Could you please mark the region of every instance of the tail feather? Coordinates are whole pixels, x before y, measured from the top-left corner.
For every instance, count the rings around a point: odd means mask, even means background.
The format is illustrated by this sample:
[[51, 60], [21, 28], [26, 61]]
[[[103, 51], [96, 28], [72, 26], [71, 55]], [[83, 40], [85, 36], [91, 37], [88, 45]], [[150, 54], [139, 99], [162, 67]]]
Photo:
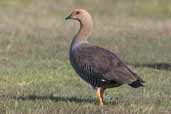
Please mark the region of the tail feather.
[[131, 87], [136, 88], [143, 86], [141, 87], [145, 86], [143, 85], [144, 81], [142, 80], [143, 81], [139, 80], [137, 80], [129, 84]]

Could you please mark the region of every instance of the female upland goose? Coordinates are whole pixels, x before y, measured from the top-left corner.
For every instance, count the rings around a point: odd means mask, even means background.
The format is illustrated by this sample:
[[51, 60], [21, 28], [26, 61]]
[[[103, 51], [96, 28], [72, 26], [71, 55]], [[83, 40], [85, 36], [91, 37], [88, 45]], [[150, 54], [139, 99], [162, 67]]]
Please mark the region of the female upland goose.
[[70, 19], [77, 20], [80, 24], [80, 28], [78, 32], [75, 36], [71, 44], [70, 51], [70, 61], [73, 67], [80, 77], [87, 82], [96, 90], [96, 94], [99, 100], [99, 104], [103, 106], [103, 94], [105, 89], [110, 88], [117, 87], [123, 84], [127, 84], [134, 88], [139, 88], [137, 87], [143, 86], [144, 81], [135, 73], [128, 68], [115, 54], [108, 50], [88, 43], [87, 39], [91, 32], [93, 24], [92, 19], [89, 13], [86, 11], [82, 9], [75, 9], [67, 18], [66, 16], [66, 20]]

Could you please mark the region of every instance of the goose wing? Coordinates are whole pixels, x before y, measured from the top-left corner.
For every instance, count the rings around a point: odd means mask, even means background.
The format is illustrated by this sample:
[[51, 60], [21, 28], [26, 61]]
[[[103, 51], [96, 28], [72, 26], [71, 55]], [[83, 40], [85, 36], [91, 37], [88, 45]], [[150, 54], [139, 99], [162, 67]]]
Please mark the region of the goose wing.
[[141, 82], [143, 82], [143, 80], [135, 73], [128, 68], [115, 54], [106, 49], [95, 46], [85, 45], [83, 45], [81, 46], [75, 50], [74, 55], [74, 60], [80, 72], [84, 74], [94, 76], [92, 77], [104, 80], [112, 80], [116, 81], [120, 83], [127, 83], [129, 84], [137, 80], [138, 80]]

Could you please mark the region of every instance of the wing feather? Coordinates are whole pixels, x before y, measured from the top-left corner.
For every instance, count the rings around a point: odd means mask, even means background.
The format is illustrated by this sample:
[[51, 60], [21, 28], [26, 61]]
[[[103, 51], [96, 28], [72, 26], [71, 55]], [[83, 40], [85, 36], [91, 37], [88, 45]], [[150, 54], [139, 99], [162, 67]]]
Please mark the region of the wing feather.
[[106, 80], [113, 80], [122, 83], [130, 83], [137, 80], [141, 80], [143, 81], [139, 76], [128, 68], [115, 54], [103, 48], [102, 48], [95, 46], [86, 45], [82, 45], [77, 49], [75, 50], [74, 55], [74, 60], [79, 70], [79, 72], [92, 76], [95, 78]]

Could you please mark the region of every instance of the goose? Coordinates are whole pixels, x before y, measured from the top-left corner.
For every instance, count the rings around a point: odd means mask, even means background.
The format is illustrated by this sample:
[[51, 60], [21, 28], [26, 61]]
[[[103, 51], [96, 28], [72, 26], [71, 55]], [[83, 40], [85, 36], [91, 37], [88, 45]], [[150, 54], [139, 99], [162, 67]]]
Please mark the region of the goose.
[[125, 64], [119, 59], [117, 55], [106, 49], [89, 43], [87, 39], [88, 39], [90, 35], [93, 28], [93, 23], [91, 15], [85, 10], [83, 9], [75, 9], [64, 19], [69, 20], [73, 20], [78, 21], [80, 26], [79, 30], [74, 37], [71, 44], [69, 52], [69, 56], [70, 62], [72, 66], [76, 72], [81, 78], [82, 79], [88, 83], [95, 89], [97, 98], [98, 98], [98, 103], [99, 105], [103, 105], [103, 94], [106, 89], [111, 88], [118, 87], [124, 84], [128, 84], [130, 86], [134, 88], [142, 87], [144, 82], [144, 81]]

